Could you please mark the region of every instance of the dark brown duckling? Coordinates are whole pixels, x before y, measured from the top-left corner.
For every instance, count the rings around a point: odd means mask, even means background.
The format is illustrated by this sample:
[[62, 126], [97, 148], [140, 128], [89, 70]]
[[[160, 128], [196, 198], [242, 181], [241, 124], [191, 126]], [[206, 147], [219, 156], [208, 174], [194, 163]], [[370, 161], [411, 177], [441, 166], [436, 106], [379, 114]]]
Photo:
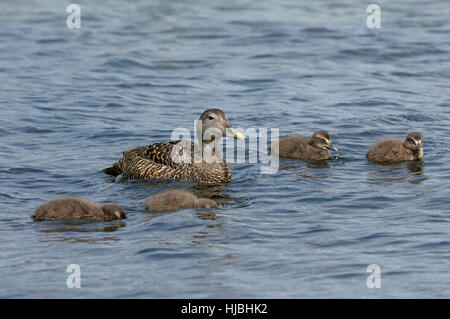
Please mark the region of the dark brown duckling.
[[198, 198], [194, 195], [190, 193], [182, 191], [176, 190], [172, 190], [167, 192], [157, 195], [147, 201], [146, 206], [147, 211], [151, 212], [155, 212], [177, 210], [189, 208], [210, 208], [217, 207], [217, 203], [212, 200], [204, 198]]
[[[322, 130], [314, 133], [312, 137], [310, 138], [302, 136], [291, 136], [280, 138], [278, 146], [278, 153], [280, 158], [293, 158], [305, 160], [325, 160], [330, 158], [329, 149], [336, 151], [339, 150], [332, 145], [330, 136], [327, 131]], [[276, 156], [276, 150], [274, 153]]]
[[395, 139], [384, 140], [375, 144], [367, 151], [367, 160], [377, 163], [391, 163], [407, 161], [422, 160], [423, 158], [423, 145], [422, 134], [419, 132], [410, 132], [404, 141]]
[[37, 208], [32, 217], [36, 221], [60, 219], [69, 219], [73, 218], [78, 219], [89, 219], [103, 221], [108, 221], [126, 218], [126, 214], [119, 205], [110, 203], [100, 206], [93, 202], [84, 199], [76, 198], [63, 198], [55, 200], [46, 203]]

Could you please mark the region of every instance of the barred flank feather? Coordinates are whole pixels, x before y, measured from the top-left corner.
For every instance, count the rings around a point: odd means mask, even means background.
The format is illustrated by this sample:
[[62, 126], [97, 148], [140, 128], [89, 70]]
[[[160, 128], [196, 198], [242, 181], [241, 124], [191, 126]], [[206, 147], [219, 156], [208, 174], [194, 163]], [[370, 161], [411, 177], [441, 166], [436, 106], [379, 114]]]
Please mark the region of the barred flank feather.
[[[222, 163], [217, 162], [209, 163], [203, 161], [199, 163], [194, 162], [194, 143], [183, 141], [170, 141], [172, 142], [157, 143], [145, 146], [134, 148], [123, 153], [123, 157], [111, 167], [103, 170], [106, 173], [115, 176], [121, 175], [123, 181], [132, 179], [139, 180], [147, 179], [172, 180], [203, 183], [227, 183], [231, 181], [232, 174], [229, 166], [224, 159]], [[173, 160], [172, 153], [174, 146], [180, 146], [180, 153], [186, 146], [178, 143], [191, 143], [191, 160], [186, 162], [178, 162]]]

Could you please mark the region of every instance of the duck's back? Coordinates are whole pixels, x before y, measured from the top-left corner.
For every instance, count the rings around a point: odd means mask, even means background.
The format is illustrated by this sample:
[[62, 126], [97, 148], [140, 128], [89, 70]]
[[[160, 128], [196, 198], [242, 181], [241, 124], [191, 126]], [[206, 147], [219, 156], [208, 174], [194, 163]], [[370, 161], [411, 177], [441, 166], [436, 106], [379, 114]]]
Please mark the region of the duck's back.
[[313, 160], [320, 160], [329, 158], [329, 154], [327, 150], [317, 148], [310, 145], [310, 140], [308, 137], [300, 136], [288, 136], [280, 139], [278, 144], [279, 150], [279, 157], [284, 158], [310, 159]]
[[63, 219], [68, 218], [79, 218], [94, 219], [103, 218], [104, 214], [100, 207], [93, 202], [86, 200], [78, 198], [63, 198], [48, 202], [38, 207], [33, 215], [34, 220], [38, 221], [43, 220]]
[[398, 162], [410, 160], [414, 159], [412, 152], [404, 147], [404, 141], [395, 139], [389, 139], [377, 143], [370, 148], [367, 153], [367, 160], [375, 162]]
[[305, 149], [308, 141], [308, 138], [301, 136], [290, 136], [286, 137], [280, 138], [278, 145], [279, 150], [278, 148], [279, 156], [282, 157], [292, 157], [294, 153], [295, 154], [304, 152]]
[[194, 195], [190, 193], [182, 191], [176, 190], [171, 190], [153, 197], [147, 201], [146, 206], [147, 211], [151, 212], [166, 211], [176, 210], [188, 208], [208, 208], [217, 207], [217, 204], [213, 200], [204, 198], [198, 198]]
[[192, 194], [181, 191], [173, 190], [158, 195], [154, 197], [147, 201], [146, 206], [147, 211], [153, 212], [162, 211], [166, 211], [182, 209], [189, 208], [195, 208], [196, 206], [197, 198]]
[[112, 175], [121, 175], [122, 180], [127, 180], [134, 179], [138, 180], [147, 179], [164, 179], [195, 182], [216, 183], [227, 183], [231, 181], [231, 170], [225, 160], [220, 163], [216, 162], [208, 163], [203, 160], [194, 143], [185, 141], [172, 141], [170, 142], [157, 143], [145, 146], [134, 148], [123, 153], [123, 157], [110, 168], [105, 169], [104, 172]]

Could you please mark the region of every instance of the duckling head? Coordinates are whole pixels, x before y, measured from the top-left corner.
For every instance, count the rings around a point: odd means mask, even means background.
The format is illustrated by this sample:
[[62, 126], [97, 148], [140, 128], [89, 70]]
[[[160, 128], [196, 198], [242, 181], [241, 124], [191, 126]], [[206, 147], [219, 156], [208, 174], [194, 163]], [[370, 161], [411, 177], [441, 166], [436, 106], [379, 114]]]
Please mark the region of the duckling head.
[[328, 132], [323, 130], [314, 133], [311, 139], [311, 142], [313, 146], [323, 149], [329, 149], [331, 150], [338, 151], [338, 149], [332, 145], [330, 136]]
[[196, 202], [196, 207], [199, 208], [213, 208], [217, 207], [217, 203], [214, 201], [210, 199], [202, 198], [198, 198]]
[[423, 149], [423, 145], [422, 134], [419, 132], [410, 132], [407, 136], [405, 140], [404, 147], [414, 151], [419, 151]]
[[111, 203], [108, 203], [101, 206], [102, 211], [106, 214], [104, 215], [108, 216], [111, 220], [118, 219], [125, 219], [126, 217], [126, 215], [124, 211], [119, 205]]
[[227, 135], [227, 133], [238, 139], [245, 139], [244, 135], [236, 130], [228, 119], [226, 115], [222, 110], [218, 109], [208, 109], [202, 113], [198, 122], [197, 123], [196, 131], [198, 138], [204, 142], [211, 142]]

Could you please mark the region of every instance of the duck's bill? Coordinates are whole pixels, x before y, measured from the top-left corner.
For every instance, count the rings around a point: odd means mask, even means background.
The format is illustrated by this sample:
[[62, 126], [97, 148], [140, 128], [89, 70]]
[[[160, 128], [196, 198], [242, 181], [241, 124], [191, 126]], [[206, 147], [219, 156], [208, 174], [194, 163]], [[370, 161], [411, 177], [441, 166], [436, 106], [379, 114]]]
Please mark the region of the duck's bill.
[[237, 129], [233, 127], [228, 129], [230, 133], [233, 137], [238, 139], [243, 140], [245, 139], [245, 135], [237, 130]]
[[337, 152], [338, 150], [338, 148], [333, 146], [334, 145], [331, 145], [327, 148], [329, 149]]

